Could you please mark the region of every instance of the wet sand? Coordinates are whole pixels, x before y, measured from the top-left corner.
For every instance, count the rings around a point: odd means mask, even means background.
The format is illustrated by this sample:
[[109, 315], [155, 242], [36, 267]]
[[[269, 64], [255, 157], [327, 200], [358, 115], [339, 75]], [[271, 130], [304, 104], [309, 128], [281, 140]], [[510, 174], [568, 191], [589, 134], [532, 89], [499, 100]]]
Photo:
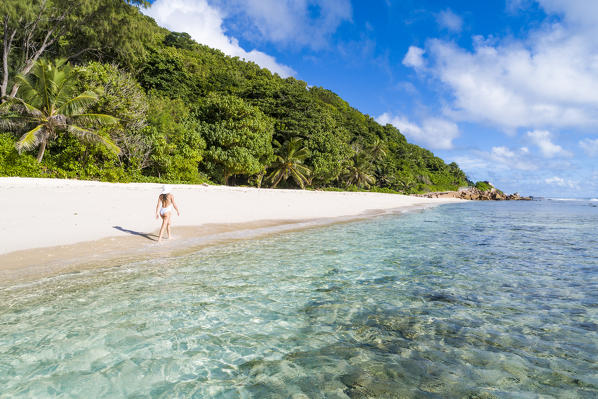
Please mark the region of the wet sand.
[[0, 178], [0, 203], [11, 204], [11, 212], [5, 215], [0, 230], [0, 285], [10, 284], [98, 267], [106, 267], [149, 258], [180, 255], [192, 252], [206, 246], [255, 237], [365, 218], [391, 212], [400, 212], [442, 204], [453, 200], [426, 199], [392, 194], [259, 189], [242, 187], [183, 185], [171, 186], [182, 217], [173, 216], [173, 240], [156, 241], [161, 220], [155, 220], [155, 208], [161, 185], [140, 183], [122, 184], [52, 179]]

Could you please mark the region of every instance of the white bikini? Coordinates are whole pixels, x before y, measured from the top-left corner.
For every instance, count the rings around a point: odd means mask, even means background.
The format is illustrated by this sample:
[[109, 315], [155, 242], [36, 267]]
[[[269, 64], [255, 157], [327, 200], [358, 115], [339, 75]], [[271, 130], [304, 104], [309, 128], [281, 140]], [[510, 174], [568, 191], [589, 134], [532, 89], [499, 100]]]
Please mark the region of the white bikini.
[[172, 211], [173, 207], [173, 205], [171, 204], [166, 207], [162, 207], [160, 211], [160, 215], [163, 216], [167, 213]]

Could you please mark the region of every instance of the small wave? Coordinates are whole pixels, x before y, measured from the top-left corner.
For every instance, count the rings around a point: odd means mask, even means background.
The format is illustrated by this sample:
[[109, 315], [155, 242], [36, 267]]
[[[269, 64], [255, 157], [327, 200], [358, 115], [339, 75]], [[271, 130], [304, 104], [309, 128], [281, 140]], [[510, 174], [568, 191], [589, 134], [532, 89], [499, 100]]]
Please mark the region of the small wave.
[[592, 202], [598, 202], [598, 198], [593, 198], [588, 201]]
[[558, 201], [584, 201], [583, 199], [569, 198], [546, 198], [547, 200]]

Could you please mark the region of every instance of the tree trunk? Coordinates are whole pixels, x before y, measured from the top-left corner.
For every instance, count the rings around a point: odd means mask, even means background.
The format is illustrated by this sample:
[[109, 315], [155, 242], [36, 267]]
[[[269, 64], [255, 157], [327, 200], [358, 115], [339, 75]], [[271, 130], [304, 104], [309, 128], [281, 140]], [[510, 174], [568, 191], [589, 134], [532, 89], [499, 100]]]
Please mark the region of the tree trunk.
[[45, 152], [47, 141], [45, 138], [41, 143], [39, 149], [39, 151], [37, 157], [37, 162], [40, 163], [41, 163], [43, 157]]
[[[15, 28], [11, 31], [9, 28], [9, 16], [4, 16], [3, 22], [4, 26], [2, 63], [3, 72], [2, 81], [0, 84], [0, 97], [6, 97], [8, 90], [9, 72], [7, 64], [12, 48], [13, 41], [17, 32], [23, 36], [20, 46], [24, 51], [23, 58], [25, 65], [20, 71], [14, 71], [26, 76], [43, 53], [64, 34], [65, 28], [65, 19], [71, 8], [65, 10], [60, 16], [52, 15], [47, 16], [54, 22], [39, 42], [35, 39], [44, 32], [38, 32], [38, 24], [43, 19], [47, 9], [48, 0], [42, 0], [38, 10], [33, 21], [25, 21], [23, 16], [20, 17]], [[15, 97], [19, 88], [19, 83], [14, 81], [8, 97]], [[36, 51], [30, 55], [30, 49]]]
[[230, 176], [230, 174], [227, 168], [224, 168], [223, 177], [223, 183], [224, 185], [228, 185], [228, 180]]
[[2, 59], [2, 72], [3, 70], [2, 82], [0, 85], [0, 101], [3, 102], [5, 101], [4, 97], [6, 96], [7, 92], [9, 72], [8, 67], [8, 56], [11, 50], [12, 45], [17, 29], [14, 29], [11, 34], [9, 31], [8, 16], [5, 16], [4, 21], [4, 29]]
[[3, 73], [2, 82], [0, 86], [0, 100], [3, 102], [6, 95], [8, 80], [8, 54], [9, 50], [8, 45], [8, 16], [5, 16], [4, 20], [4, 24], [3, 31], [4, 29], [3, 42], [3, 48], [2, 61]]
[[[24, 76], [28, 74], [31, 70], [40, 56], [46, 49], [50, 45], [54, 42], [56, 38], [50, 39], [51, 36], [55, 29], [51, 29], [46, 35], [43, 42], [41, 46], [27, 62], [24, 68], [19, 73]], [[18, 91], [20, 85], [17, 81], [13, 86], [9, 97], [15, 97]]]
[[[62, 24], [69, 10], [64, 11], [62, 15], [56, 19], [56, 22], [53, 27], [48, 30], [38, 48], [33, 55], [28, 53], [28, 49], [32, 47], [32, 38], [38, 23], [46, 9], [47, 0], [44, 0], [41, 5], [36, 19], [32, 24], [28, 26], [28, 32], [25, 36], [23, 47], [27, 50], [25, 58], [25, 66], [20, 72], [21, 75], [26, 76], [31, 70], [39, 58], [46, 50], [50, 46], [64, 33], [63, 30], [64, 26]], [[10, 93], [10, 97], [15, 97], [20, 86], [18, 82], [15, 82]]]
[[265, 171], [263, 171], [259, 173], [256, 179], [257, 187], [258, 189], [261, 188], [261, 187], [265, 173]]

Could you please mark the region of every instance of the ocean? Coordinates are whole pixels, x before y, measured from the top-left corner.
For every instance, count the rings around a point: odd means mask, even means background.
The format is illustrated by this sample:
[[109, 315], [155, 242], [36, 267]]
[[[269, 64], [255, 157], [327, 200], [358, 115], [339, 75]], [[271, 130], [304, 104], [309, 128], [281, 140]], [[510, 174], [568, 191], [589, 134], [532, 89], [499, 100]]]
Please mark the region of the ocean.
[[598, 398], [598, 200], [566, 200], [544, 199], [531, 201], [453, 203], [426, 210], [280, 234], [206, 248], [195, 253], [73, 273], [28, 284], [0, 287], [0, 398], [494, 398]]

